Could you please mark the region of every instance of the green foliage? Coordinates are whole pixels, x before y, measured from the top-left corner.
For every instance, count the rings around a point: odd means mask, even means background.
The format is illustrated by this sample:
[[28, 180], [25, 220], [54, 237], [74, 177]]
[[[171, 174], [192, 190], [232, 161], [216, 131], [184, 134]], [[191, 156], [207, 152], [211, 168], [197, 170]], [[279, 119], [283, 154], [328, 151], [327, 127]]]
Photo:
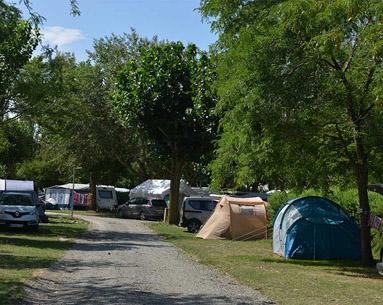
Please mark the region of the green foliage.
[[125, 67], [118, 77], [118, 89], [115, 94], [115, 109], [126, 127], [137, 126], [142, 128], [142, 132], [147, 134], [151, 140], [158, 144], [165, 154], [170, 155], [177, 154], [177, 158], [191, 161], [199, 158], [214, 131], [214, 123], [210, 111], [215, 101], [210, 88], [211, 82], [214, 76], [207, 55], [197, 50], [194, 45], [190, 45], [186, 48], [180, 43], [163, 43], [147, 48], [140, 48], [140, 55], [138, 60], [134, 58], [128, 61]]
[[33, 26], [32, 22], [23, 19], [20, 12], [15, 6], [6, 4], [5, 2], [1, 0], [0, 3], [0, 123], [8, 117], [12, 113], [14, 116], [17, 111], [17, 104], [12, 103], [12, 98], [15, 93], [13, 91], [13, 83], [20, 69], [29, 59], [39, 40], [39, 31]]
[[28, 123], [24, 121], [15, 120], [11, 121], [3, 122], [0, 132], [0, 164], [3, 169], [3, 177], [5, 176], [9, 178], [15, 178], [17, 164], [32, 157], [37, 149], [37, 145], [34, 138], [34, 128]]
[[220, 98], [216, 109], [221, 115], [221, 136], [217, 144], [216, 159], [212, 164], [213, 180], [216, 186], [249, 186], [267, 182], [279, 188], [320, 186], [326, 188], [335, 183], [345, 185], [352, 184], [356, 159], [360, 157], [356, 149], [363, 145], [370, 162], [371, 175], [379, 176], [382, 147], [378, 137], [382, 130], [382, 109], [380, 101], [382, 66], [380, 58], [382, 3], [377, 1], [225, 1], [206, 0], [201, 2], [201, 12], [212, 20], [212, 27], [221, 35], [216, 47], [218, 62], [216, 87]]
[[169, 216], [172, 223], [178, 222], [178, 187], [182, 172], [186, 164], [200, 161], [202, 157], [212, 150], [211, 142], [215, 133], [215, 127], [216, 123], [211, 109], [215, 104], [215, 96], [211, 86], [215, 76], [211, 62], [207, 54], [198, 50], [192, 43], [185, 48], [180, 42], [155, 43], [149, 44], [138, 49], [138, 56], [129, 59], [117, 78], [117, 88], [114, 94], [114, 104], [116, 113], [126, 128], [135, 130], [135, 134], [146, 142], [153, 143], [155, 151], [164, 159], [170, 160], [171, 199]]

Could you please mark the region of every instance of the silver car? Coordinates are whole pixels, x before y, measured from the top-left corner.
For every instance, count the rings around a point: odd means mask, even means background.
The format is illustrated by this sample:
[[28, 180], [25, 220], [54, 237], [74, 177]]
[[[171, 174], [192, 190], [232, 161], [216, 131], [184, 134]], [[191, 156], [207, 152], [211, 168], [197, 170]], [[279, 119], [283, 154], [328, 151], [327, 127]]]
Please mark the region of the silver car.
[[0, 195], [0, 225], [11, 227], [27, 227], [37, 231], [39, 224], [39, 207], [36, 194], [34, 192], [22, 191], [3, 191]]

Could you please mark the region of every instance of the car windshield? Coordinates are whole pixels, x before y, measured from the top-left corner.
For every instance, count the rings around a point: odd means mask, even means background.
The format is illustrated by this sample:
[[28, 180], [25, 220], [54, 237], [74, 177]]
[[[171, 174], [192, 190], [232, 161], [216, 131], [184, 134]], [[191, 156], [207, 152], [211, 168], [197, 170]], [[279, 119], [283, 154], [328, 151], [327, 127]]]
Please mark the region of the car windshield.
[[0, 205], [5, 205], [24, 206], [34, 206], [33, 202], [32, 197], [30, 194], [18, 193], [3, 193], [0, 199]]

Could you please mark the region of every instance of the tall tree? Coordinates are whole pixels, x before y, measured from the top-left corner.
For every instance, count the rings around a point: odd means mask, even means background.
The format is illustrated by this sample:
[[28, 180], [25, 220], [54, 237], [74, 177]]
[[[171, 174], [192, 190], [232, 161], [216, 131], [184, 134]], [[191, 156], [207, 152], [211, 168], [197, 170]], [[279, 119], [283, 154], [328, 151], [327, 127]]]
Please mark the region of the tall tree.
[[[217, 48], [221, 49], [218, 87], [222, 109], [228, 109], [237, 101], [235, 108], [245, 108], [251, 118], [249, 122], [258, 122], [255, 134], [249, 133], [249, 139], [255, 139], [266, 145], [259, 151], [272, 161], [274, 152], [285, 161], [308, 166], [323, 164], [326, 171], [315, 169], [310, 172], [325, 177], [314, 182], [324, 183], [334, 175], [352, 173], [359, 193], [362, 260], [364, 264], [371, 264], [370, 232], [367, 222], [369, 207], [367, 188], [370, 164], [381, 155], [382, 144], [379, 139], [382, 132], [381, 80], [383, 75], [383, 35], [383, 1], [314, 1], [310, 0], [290, 1], [225, 1], [207, 0], [202, 2], [202, 11], [204, 15], [214, 17], [213, 26], [221, 34]], [[249, 132], [250, 128], [241, 128], [238, 133]], [[229, 113], [225, 120], [229, 125], [230, 117]], [[235, 161], [239, 161], [243, 153]], [[276, 160], [275, 165], [281, 164]]]
[[214, 95], [211, 86], [214, 76], [208, 56], [197, 49], [195, 45], [189, 45], [186, 49], [180, 42], [176, 43], [161, 43], [157, 45], [141, 48], [138, 59], [129, 60], [125, 67], [118, 76], [118, 85], [115, 95], [115, 108], [120, 118], [127, 127], [137, 126], [138, 134], [142, 137], [147, 137], [153, 142], [160, 153], [171, 161], [171, 181], [169, 219], [169, 223], [178, 223], [178, 205], [180, 178], [185, 164], [198, 160], [205, 152], [211, 148], [211, 141], [215, 131], [215, 121], [210, 110], [215, 103]]
[[32, 22], [23, 19], [20, 12], [15, 6], [7, 5], [4, 1], [0, 1], [0, 124], [9, 117], [17, 114], [17, 106], [13, 103], [12, 98], [14, 94], [13, 89], [14, 82], [17, 76], [19, 71], [28, 61], [39, 40], [38, 30], [34, 26]]

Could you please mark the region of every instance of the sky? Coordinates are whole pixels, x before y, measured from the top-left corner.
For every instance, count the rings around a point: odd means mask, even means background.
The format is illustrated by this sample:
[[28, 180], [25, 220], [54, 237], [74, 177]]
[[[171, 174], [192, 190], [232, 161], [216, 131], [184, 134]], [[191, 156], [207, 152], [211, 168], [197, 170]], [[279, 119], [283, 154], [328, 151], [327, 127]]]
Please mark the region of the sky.
[[87, 58], [86, 50], [92, 50], [93, 40], [114, 34], [121, 34], [134, 28], [140, 36], [150, 38], [156, 35], [161, 39], [172, 41], [181, 41], [185, 44], [192, 42], [202, 49], [207, 50], [209, 45], [216, 41], [217, 36], [210, 32], [210, 26], [206, 21], [202, 21], [201, 15], [195, 9], [199, 7], [200, 0], [78, 0], [81, 15], [74, 17], [70, 15], [70, 0], [31, 0], [33, 9], [46, 19], [42, 27], [44, 36], [43, 41], [53, 47], [57, 45], [58, 49], [67, 52], [73, 52], [78, 60], [83, 60]]

